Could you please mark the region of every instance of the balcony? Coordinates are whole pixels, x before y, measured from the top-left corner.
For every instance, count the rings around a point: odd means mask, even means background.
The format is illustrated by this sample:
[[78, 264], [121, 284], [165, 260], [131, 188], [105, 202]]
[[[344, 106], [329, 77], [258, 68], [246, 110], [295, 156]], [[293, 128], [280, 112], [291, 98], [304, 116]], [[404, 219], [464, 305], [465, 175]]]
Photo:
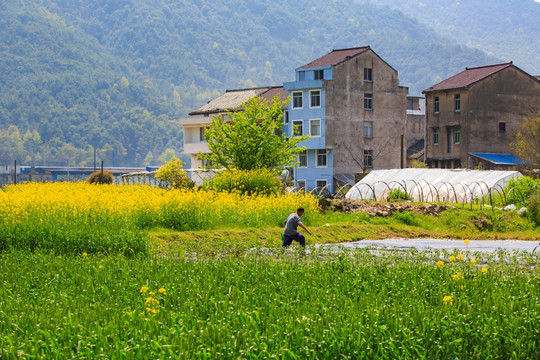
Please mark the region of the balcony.
[[323, 80], [304, 80], [306, 81], [285, 82], [283, 86], [285, 90], [296, 90], [303, 89], [318, 88], [322, 88], [323, 86]]

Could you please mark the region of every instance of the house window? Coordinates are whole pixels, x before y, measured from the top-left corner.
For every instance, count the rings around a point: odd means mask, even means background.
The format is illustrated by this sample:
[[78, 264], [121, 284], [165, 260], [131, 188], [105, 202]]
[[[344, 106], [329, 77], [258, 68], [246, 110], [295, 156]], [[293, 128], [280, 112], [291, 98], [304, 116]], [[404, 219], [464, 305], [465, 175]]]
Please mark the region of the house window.
[[319, 189], [321, 189], [325, 187], [326, 185], [327, 187], [327, 180], [316, 180], [316, 187]]
[[293, 92], [293, 109], [303, 108], [302, 97], [302, 92]]
[[324, 70], [315, 70], [314, 73], [314, 79], [317, 80], [323, 80], [324, 78]]
[[327, 165], [327, 156], [326, 149], [317, 149], [316, 160], [316, 167], [326, 167]]
[[205, 159], [201, 160], [201, 166], [204, 168], [211, 168], [213, 167], [213, 163], [211, 161], [207, 160], [203, 160]]
[[296, 136], [302, 136], [303, 134], [303, 121], [301, 120], [295, 120], [292, 122], [293, 128], [293, 135]]
[[313, 90], [311, 91], [310, 92], [310, 108], [320, 107], [321, 105], [321, 94], [320, 90]]
[[205, 140], [205, 129], [207, 128], [203, 127], [200, 127], [199, 130], [199, 140], [202, 142], [206, 141]]
[[283, 122], [286, 124], [290, 123], [289, 122], [289, 111], [287, 110], [285, 110], [283, 116]]
[[310, 120], [310, 133], [312, 137], [320, 137], [321, 135], [321, 120], [319, 119], [315, 120]]
[[364, 93], [364, 109], [371, 110], [373, 109], [373, 95], [371, 94], [366, 93], [365, 95]]
[[298, 187], [300, 191], [301, 190], [305, 191], [306, 189], [306, 180], [297, 180], [297, 187]]
[[501, 132], [505, 132], [506, 130], [506, 123], [504, 122], [499, 122], [499, 131]]
[[408, 99], [407, 102], [407, 110], [413, 110], [413, 101], [412, 99]]
[[440, 97], [436, 96], [434, 98], [434, 113], [439, 113], [439, 98]]
[[364, 122], [364, 138], [373, 138], [373, 122]]
[[460, 94], [455, 94], [454, 98], [455, 102], [455, 111], [458, 112], [460, 111]]
[[305, 71], [299, 71], [298, 74], [298, 81], [304, 81], [305, 79]]
[[373, 150], [364, 150], [364, 167], [367, 168], [371, 168], [373, 165]]
[[303, 152], [298, 153], [298, 160], [299, 164], [298, 167], [301, 168], [307, 168], [308, 166], [308, 157], [307, 150], [301, 151]]
[[438, 145], [439, 143], [439, 128], [434, 128], [433, 131], [433, 145]]
[[372, 69], [370, 68], [364, 68], [364, 81], [372, 82]]
[[455, 144], [459, 144], [460, 142], [460, 136], [461, 130], [460, 126], [456, 126], [454, 129], [454, 142]]

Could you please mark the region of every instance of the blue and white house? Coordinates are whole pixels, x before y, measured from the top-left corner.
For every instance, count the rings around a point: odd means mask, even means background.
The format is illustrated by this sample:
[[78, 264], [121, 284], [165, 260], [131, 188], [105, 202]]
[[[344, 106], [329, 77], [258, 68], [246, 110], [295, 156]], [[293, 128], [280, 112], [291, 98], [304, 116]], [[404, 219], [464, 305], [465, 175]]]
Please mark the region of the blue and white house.
[[327, 186], [328, 190], [332, 192], [333, 170], [332, 150], [326, 148], [326, 90], [323, 84], [323, 80], [332, 80], [332, 66], [324, 66], [307, 70], [304, 66], [296, 70], [296, 81], [284, 83], [284, 89], [289, 91], [290, 101], [288, 111], [288, 116], [285, 116], [284, 132], [289, 136], [294, 135], [310, 135], [310, 137], [299, 145], [308, 149], [299, 155], [297, 167], [294, 174], [296, 186], [304, 189], [323, 188]]

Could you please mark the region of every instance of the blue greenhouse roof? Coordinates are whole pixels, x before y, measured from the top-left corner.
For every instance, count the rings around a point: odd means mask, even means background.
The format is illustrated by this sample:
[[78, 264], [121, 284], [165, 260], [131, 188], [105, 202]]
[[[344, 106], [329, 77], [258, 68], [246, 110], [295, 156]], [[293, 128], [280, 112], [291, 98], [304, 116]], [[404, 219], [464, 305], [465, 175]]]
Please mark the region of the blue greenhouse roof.
[[474, 156], [497, 165], [531, 165], [529, 163], [509, 154], [505, 154], [483, 153], [470, 153], [470, 155]]

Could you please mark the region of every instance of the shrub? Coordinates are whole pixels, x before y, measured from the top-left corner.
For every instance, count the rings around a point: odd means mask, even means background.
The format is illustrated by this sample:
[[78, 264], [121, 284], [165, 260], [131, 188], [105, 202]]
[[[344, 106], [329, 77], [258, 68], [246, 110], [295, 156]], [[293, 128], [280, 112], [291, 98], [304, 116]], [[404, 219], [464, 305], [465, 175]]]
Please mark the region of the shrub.
[[389, 201], [402, 200], [411, 200], [411, 199], [410, 195], [406, 192], [398, 188], [394, 188], [389, 195], [388, 199]]
[[527, 211], [531, 220], [536, 223], [536, 225], [540, 226], [540, 191], [538, 191], [531, 195], [527, 203]]
[[91, 184], [112, 184], [114, 179], [114, 178], [111, 172], [98, 170], [94, 172], [87, 178], [87, 182]]
[[283, 186], [281, 180], [277, 177], [275, 172], [267, 169], [258, 169], [256, 170], [228, 170], [220, 172], [213, 178], [210, 184], [210, 188], [216, 191], [229, 192], [239, 192], [240, 194], [251, 195], [263, 195], [267, 196], [279, 193]]
[[418, 160], [411, 160], [411, 164], [410, 162], [411, 168], [429, 168], [427, 164], [425, 162]]
[[402, 212], [395, 212], [392, 216], [392, 218], [398, 222], [408, 225], [413, 226], [418, 226], [418, 222], [416, 218], [414, 213], [411, 211], [406, 211]]
[[156, 171], [155, 177], [159, 180], [163, 182], [168, 188], [181, 189], [192, 189], [195, 185], [193, 181], [189, 178], [183, 168], [184, 163], [179, 159], [173, 156], [171, 160], [167, 162]]
[[507, 204], [515, 204], [517, 208], [524, 206], [528, 200], [531, 195], [540, 191], [540, 179], [535, 180], [527, 176], [523, 176], [517, 179], [511, 179], [504, 191], [508, 194], [507, 197]]

